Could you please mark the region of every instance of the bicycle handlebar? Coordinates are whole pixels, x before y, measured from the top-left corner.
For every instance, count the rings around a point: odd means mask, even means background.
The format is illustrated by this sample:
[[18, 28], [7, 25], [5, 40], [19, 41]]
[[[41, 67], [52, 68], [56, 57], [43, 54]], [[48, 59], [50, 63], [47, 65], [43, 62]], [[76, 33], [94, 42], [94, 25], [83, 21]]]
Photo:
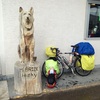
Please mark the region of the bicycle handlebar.
[[[60, 48], [52, 48], [51, 46], [50, 50], [51, 48], [52, 52], [57, 54], [59, 54], [57, 53], [62, 54], [59, 49]], [[52, 50], [56, 50], [56, 52], [55, 52]]]
[[53, 50], [57, 50], [59, 48], [51, 48], [53, 47], [49, 48], [53, 51]]

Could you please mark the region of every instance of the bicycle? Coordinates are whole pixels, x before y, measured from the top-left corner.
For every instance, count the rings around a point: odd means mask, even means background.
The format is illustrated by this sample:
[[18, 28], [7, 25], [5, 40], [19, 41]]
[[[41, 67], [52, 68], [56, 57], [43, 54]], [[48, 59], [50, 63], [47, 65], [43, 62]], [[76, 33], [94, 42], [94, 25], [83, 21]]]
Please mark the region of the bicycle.
[[[56, 56], [55, 57], [51, 57], [46, 60], [51, 59], [56, 59], [57, 60], [60, 71], [60, 72], [57, 76], [57, 78], [60, 78], [64, 72], [64, 70], [65, 68], [71, 71], [73, 75], [76, 75], [75, 72], [79, 75], [82, 76], [86, 76], [90, 74], [92, 70], [88, 70], [88, 71], [83, 69], [81, 63], [81, 57], [78, 53], [74, 52], [66, 52], [64, 53], [60, 52], [59, 48], [51, 48], [51, 50], [54, 54], [55, 52], [52, 51], [55, 50], [56, 50]], [[70, 54], [68, 55], [72, 54], [73, 55], [72, 59], [72, 63], [73, 64], [69, 65], [69, 61], [67, 60], [68, 59], [63, 56], [60, 54]], [[43, 75], [47, 78], [45, 67], [45, 61], [42, 66], [42, 71]], [[70, 47], [76, 48], [77, 48], [77, 47], [73, 45]]]

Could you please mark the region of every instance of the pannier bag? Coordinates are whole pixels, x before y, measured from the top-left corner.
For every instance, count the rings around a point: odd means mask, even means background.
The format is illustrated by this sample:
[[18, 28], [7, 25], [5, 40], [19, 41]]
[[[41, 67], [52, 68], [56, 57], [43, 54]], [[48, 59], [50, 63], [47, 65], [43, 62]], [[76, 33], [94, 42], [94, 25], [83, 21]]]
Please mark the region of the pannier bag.
[[45, 61], [46, 74], [47, 76], [49, 71], [52, 67], [56, 72], [56, 74], [59, 74], [60, 73], [60, 69], [59, 69], [57, 61], [55, 61], [51, 59]]
[[72, 53], [74, 51], [80, 54], [81, 55], [94, 55], [95, 53], [93, 46], [88, 42], [78, 42], [80, 43], [76, 44], [76, 48], [75, 51], [73, 47]]
[[[76, 48], [74, 48], [73, 47], [72, 52], [76, 52], [80, 54], [81, 57], [81, 65], [83, 69], [88, 71], [89, 70], [93, 70], [95, 65], [95, 56], [94, 58], [95, 51], [92, 45], [88, 42], [80, 42], [76, 44]], [[80, 64], [78, 61], [77, 63], [79, 67], [80, 65], [78, 64]]]
[[95, 65], [95, 59], [94, 55], [88, 55], [90, 56], [86, 55], [81, 55], [81, 64], [83, 69], [86, 70], [93, 70]]

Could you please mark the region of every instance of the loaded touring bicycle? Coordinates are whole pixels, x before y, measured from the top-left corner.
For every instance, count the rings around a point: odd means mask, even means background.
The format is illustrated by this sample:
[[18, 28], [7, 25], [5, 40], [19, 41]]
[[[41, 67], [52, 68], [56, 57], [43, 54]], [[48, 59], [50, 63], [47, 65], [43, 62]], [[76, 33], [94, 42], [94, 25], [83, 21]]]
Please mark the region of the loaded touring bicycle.
[[[64, 71], [64, 68], [66, 68], [66, 65], [68, 70], [70, 69], [70, 70], [75, 76], [75, 73], [79, 74], [81, 76], [85, 76], [89, 75], [94, 68], [94, 59], [95, 61], [94, 56], [95, 52], [93, 46], [88, 42], [79, 42], [78, 44], [72, 45], [71, 44], [72, 50], [71, 52], [66, 52], [64, 53], [60, 52], [59, 48], [54, 47], [50, 47], [46, 48], [46, 54], [49, 58], [46, 60], [45, 61], [42, 66], [42, 72], [45, 77], [49, 76], [47, 74], [50, 68], [50, 67], [54, 67], [55, 70], [57, 74], [57, 78], [60, 78], [62, 75]], [[70, 65], [69, 63], [69, 60], [65, 58], [66, 57], [61, 55], [63, 54], [67, 54], [72, 55], [72, 59], [71, 57], [72, 61]]]

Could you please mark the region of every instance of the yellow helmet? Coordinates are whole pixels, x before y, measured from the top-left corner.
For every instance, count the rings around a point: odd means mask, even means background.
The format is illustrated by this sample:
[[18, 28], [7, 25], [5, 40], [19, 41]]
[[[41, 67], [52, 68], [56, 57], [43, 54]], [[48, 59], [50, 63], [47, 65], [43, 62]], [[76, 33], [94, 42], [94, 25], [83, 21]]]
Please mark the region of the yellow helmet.
[[52, 49], [53, 48], [56, 48], [54, 46], [50, 46], [50, 47], [47, 47], [46, 50], [46, 55], [49, 57], [55, 57], [56, 55], [56, 50], [54, 49], [52, 53], [51, 47]]

